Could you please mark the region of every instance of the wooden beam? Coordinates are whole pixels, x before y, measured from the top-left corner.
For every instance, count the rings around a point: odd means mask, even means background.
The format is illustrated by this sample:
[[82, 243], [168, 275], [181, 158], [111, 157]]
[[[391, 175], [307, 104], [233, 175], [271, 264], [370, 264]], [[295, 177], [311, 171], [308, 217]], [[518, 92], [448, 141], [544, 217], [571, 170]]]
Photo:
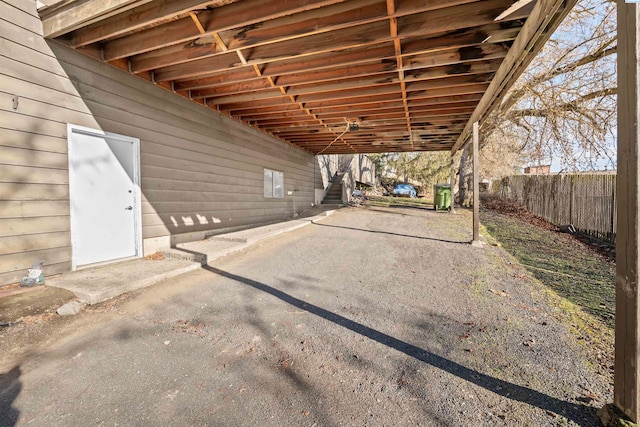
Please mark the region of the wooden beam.
[[401, 8], [389, 10], [381, 0], [351, 0], [342, 4], [338, 4], [322, 9], [321, 14], [316, 11], [306, 12], [265, 22], [263, 26], [251, 28], [234, 29], [228, 32], [228, 37], [240, 46], [244, 43], [244, 39], [249, 39], [255, 44], [270, 43], [276, 40], [286, 40], [324, 32], [328, 32], [364, 24], [385, 21], [389, 18], [396, 19], [403, 16], [472, 3], [477, 0], [416, 0], [409, 2], [404, 2]]
[[[324, 121], [320, 119], [308, 109], [304, 107], [304, 105], [296, 100], [295, 96], [289, 95], [288, 98], [292, 104], [300, 108], [297, 112], [291, 115], [296, 118], [296, 122], [312, 121], [314, 124], [318, 124], [328, 129], [328, 127]], [[276, 84], [272, 76], [263, 76], [263, 73], [260, 67], [254, 63], [253, 68], [258, 77], [266, 77], [266, 79], [271, 88], [278, 88], [283, 95], [288, 95], [287, 90], [284, 86]], [[247, 65], [247, 62], [239, 48], [236, 51], [243, 64]], [[218, 38], [226, 50], [228, 49], [227, 45], [223, 42], [219, 36]], [[335, 138], [340, 139], [340, 135]]]
[[253, 93], [260, 90], [277, 88], [275, 84], [271, 84], [264, 76], [261, 80], [253, 80], [240, 84], [229, 86], [221, 86], [216, 88], [191, 90], [192, 97], [197, 99], [200, 98], [206, 98], [216, 96], [221, 96], [231, 94]]
[[618, 40], [618, 113], [617, 128], [618, 136], [617, 219], [616, 242], [616, 315], [615, 338], [614, 393], [614, 404], [620, 409], [635, 423], [640, 422], [640, 290], [638, 284], [640, 268], [640, 185], [639, 181], [640, 161], [640, 67], [640, 7], [636, 4], [618, 0], [617, 22]]
[[[344, 97], [325, 101], [309, 102], [304, 102], [305, 107], [312, 109], [323, 108], [331, 108], [334, 106], [343, 106], [363, 104], [369, 102], [384, 101], [400, 99], [399, 94], [391, 92], [393, 93], [374, 95], [364, 99], [353, 99], [348, 97]], [[267, 100], [249, 104], [245, 103], [228, 104], [223, 107], [234, 111], [235, 113], [240, 114], [245, 110], [252, 110], [256, 109], [269, 110], [276, 110], [282, 107], [282, 103], [276, 104], [268, 100]]]
[[544, 45], [546, 41], [572, 8], [577, 0], [538, 0], [534, 8], [507, 54], [490, 85], [451, 151], [457, 151], [468, 139], [473, 123], [482, 121], [487, 117]]
[[502, 59], [506, 56], [508, 49], [501, 45], [491, 44], [478, 44], [476, 45], [468, 45], [447, 49], [439, 49], [438, 51], [427, 53], [421, 53], [403, 57], [403, 65], [405, 70], [411, 70], [446, 65], [466, 64], [478, 61], [485, 61], [495, 59]]
[[412, 147], [413, 145], [410, 113], [407, 100], [407, 94], [403, 59], [402, 52], [401, 41], [398, 37], [398, 21], [395, 16], [395, 0], [387, 0], [387, 14], [389, 15], [390, 27], [390, 34], [393, 40], [395, 57], [396, 58], [398, 78], [401, 85], [400, 89], [402, 97], [403, 107], [407, 125], [407, 129]]
[[[462, 59], [458, 48], [453, 52], [437, 53], [428, 58], [427, 55], [421, 55], [413, 58], [412, 63], [407, 81], [414, 81], [422, 78], [488, 71], [492, 71], [498, 68], [500, 61], [492, 61], [483, 63], [474, 58]], [[289, 87], [322, 83], [330, 84], [337, 83], [341, 80], [359, 77], [363, 82], [365, 77], [375, 77], [376, 81], [397, 73], [391, 65], [376, 59], [374, 62], [346, 67], [341, 67], [303, 73], [280, 76], [276, 78], [279, 86]], [[191, 90], [202, 95], [198, 96], [212, 96], [233, 93], [240, 93], [252, 85], [261, 87], [257, 78], [263, 75], [244, 73], [244, 78], [235, 83], [219, 77], [208, 79], [199, 79], [183, 83], [175, 83], [176, 90]], [[491, 54], [484, 59], [487, 60], [498, 59]], [[228, 74], [232, 76], [237, 73], [233, 71]], [[423, 64], [422, 68], [418, 68], [418, 63]], [[507, 52], [500, 48], [500, 52]], [[162, 77], [159, 81], [165, 81]]]
[[481, 94], [485, 92], [489, 84], [490, 83], [476, 83], [467, 85], [453, 86], [446, 88], [438, 88], [427, 91], [423, 88], [416, 86], [412, 83], [411, 88], [412, 90], [415, 86], [416, 92], [408, 93], [409, 102], [415, 99], [425, 99], [449, 96], [475, 94]]
[[95, 23], [73, 31], [71, 35], [70, 45], [75, 48], [85, 46], [103, 40], [121, 36], [129, 32], [138, 30], [146, 26], [152, 25], [156, 25], [161, 22], [190, 12], [194, 13], [211, 5], [215, 5], [220, 0], [165, 0], [159, 3], [157, 2], [149, 3], [129, 10], [107, 19], [103, 19]]
[[[253, 62], [266, 62], [285, 59], [292, 56], [282, 52], [296, 52], [295, 56], [316, 55], [320, 53], [359, 47], [369, 46], [373, 47], [380, 43], [393, 42], [388, 29], [388, 24], [380, 21], [375, 23], [348, 28], [329, 33], [322, 33], [310, 35], [302, 38], [258, 46], [253, 49], [249, 60]], [[407, 38], [417, 37], [428, 38], [444, 32], [460, 30], [464, 26], [479, 26], [491, 23], [493, 21], [487, 16], [501, 9], [496, 5], [500, 2], [481, 2], [483, 14], [478, 11], [478, 15], [473, 15], [472, 19], [453, 21], [449, 19], [440, 24], [437, 20], [447, 15], [443, 12], [452, 9], [451, 13], [469, 12], [470, 5], [457, 6], [420, 14], [426, 20], [434, 20], [429, 28], [415, 28], [411, 31], [403, 30], [398, 34], [398, 38], [403, 40]], [[398, 18], [398, 24], [402, 29], [401, 24], [403, 18]]]
[[287, 105], [277, 106], [258, 108], [250, 108], [243, 110], [239, 110], [231, 112], [238, 117], [256, 118], [267, 117], [276, 117], [282, 114], [287, 114], [299, 111], [299, 108], [297, 104], [291, 104]]
[[[408, 132], [406, 130], [406, 124], [403, 123], [404, 127], [396, 126], [376, 126], [371, 129], [367, 128], [361, 131], [364, 135], [372, 133], [376, 140], [394, 140], [403, 139], [409, 142], [410, 140]], [[414, 132], [415, 143], [423, 141], [440, 140], [444, 138], [454, 138], [458, 135], [460, 128], [452, 128], [449, 130], [440, 130], [425, 132]], [[296, 135], [288, 135], [288, 137], [293, 137]]]
[[[288, 137], [303, 137], [312, 140], [322, 138], [324, 133], [320, 132], [323, 128], [303, 126], [292, 126], [273, 128], [274, 133]], [[395, 137], [407, 135], [406, 126], [401, 120], [397, 123], [390, 123], [382, 125], [377, 125], [371, 129], [363, 129], [356, 135], [365, 135], [372, 133], [382, 137]], [[422, 126], [418, 128], [414, 128], [417, 134], [421, 135], [441, 134], [437, 132], [453, 132], [456, 137], [464, 126], [465, 122], [464, 120], [457, 122], [453, 120], [445, 121], [429, 126]], [[338, 124], [333, 123], [334, 127], [343, 128], [342, 122]]]
[[[383, 142], [394, 141], [392, 142], [403, 141], [408, 142], [409, 138], [405, 131], [403, 135], [387, 136], [383, 133], [372, 132], [366, 131], [369, 133], [361, 135], [359, 131], [357, 136], [353, 136], [352, 134], [348, 134], [347, 138], [354, 143], [366, 143], [372, 141], [379, 142]], [[304, 135], [299, 134], [283, 135], [277, 132], [273, 133], [292, 142], [304, 144], [322, 144], [331, 139], [326, 135], [310, 139], [306, 139]], [[454, 142], [457, 135], [457, 133], [443, 134], [424, 136], [416, 139], [416, 143], [447, 141]], [[345, 129], [339, 129], [342, 131]]]
[[479, 197], [479, 127], [478, 122], [474, 122], [473, 125], [472, 147], [473, 155], [473, 231], [472, 246], [482, 246], [479, 234], [479, 227], [480, 223], [479, 216], [479, 206], [480, 202]]
[[[275, 37], [261, 44], [256, 40], [242, 36], [242, 43], [236, 43], [234, 48], [253, 48], [251, 54], [246, 59], [252, 63], [261, 63], [285, 59], [289, 57], [315, 54], [384, 42], [393, 40], [389, 33], [388, 24], [382, 21], [359, 25], [359, 21], [355, 21], [351, 26], [333, 31], [322, 31], [310, 25], [308, 33], [299, 35], [294, 39], [285, 36], [289, 30], [285, 26], [282, 37]], [[104, 45], [104, 58], [108, 60], [135, 55], [132, 59], [132, 66], [135, 71], [165, 67], [172, 64], [188, 62], [209, 57], [216, 54], [201, 48], [214, 40], [207, 35], [203, 35], [191, 27], [188, 31], [200, 36], [193, 40], [181, 40], [180, 34], [165, 32], [152, 36], [146, 33], [156, 29], [115, 40]], [[423, 19], [432, 21], [432, 25], [425, 27], [413, 25], [413, 30], [404, 30], [397, 35], [401, 39], [412, 37], [425, 37], [444, 32], [458, 30], [472, 26], [479, 26], [493, 23], [491, 15], [497, 13], [505, 7], [505, 0], [490, 0], [490, 1], [444, 8], [418, 14]], [[469, 14], [472, 7], [478, 9], [473, 19], [461, 19], [460, 14]], [[458, 19], [446, 19], [440, 24], [437, 20], [447, 16], [446, 10]], [[400, 26], [403, 19], [415, 18], [415, 14], [409, 17], [397, 18]], [[171, 45], [185, 46], [182, 50], [176, 51]], [[151, 52], [151, 58], [143, 52]], [[285, 52], [296, 52], [292, 56]], [[211, 28], [207, 28], [207, 32], [212, 32]]]
[[[393, 44], [390, 40], [374, 46], [356, 47], [339, 51], [333, 51], [328, 53], [306, 56], [302, 62], [298, 57], [287, 60], [280, 59], [265, 66], [265, 73], [270, 73], [282, 76], [287, 74], [334, 69], [339, 66], [343, 67], [352, 66], [363, 63], [370, 63], [373, 59], [382, 60], [395, 58], [395, 49]], [[421, 55], [432, 55], [438, 52], [452, 53], [457, 49], [479, 45], [488, 37], [502, 31], [500, 24], [493, 23], [482, 26], [456, 31], [455, 35], [445, 33], [429, 38], [419, 36], [403, 40], [402, 56]], [[391, 70], [396, 64], [385, 61]], [[491, 49], [494, 45], [487, 42], [486, 49]], [[515, 38], [519, 26], [511, 36]], [[488, 54], [493, 54], [496, 52], [484, 51]]]
[[[391, 101], [386, 102], [381, 102], [365, 104], [361, 104], [362, 108], [360, 109], [355, 106], [348, 105], [340, 106], [336, 105], [335, 109], [310, 109], [316, 114], [324, 117], [328, 115], [357, 116], [358, 111], [394, 108], [402, 107], [401, 102]], [[270, 109], [258, 109], [254, 108], [243, 111], [239, 113], [241, 116], [245, 116], [257, 118], [266, 117], [272, 117], [282, 114], [287, 115], [291, 109], [284, 109], [280, 108]]]
[[[368, 48], [358, 47], [337, 52], [324, 52], [300, 58], [291, 53], [289, 58], [282, 58], [282, 51], [277, 62], [264, 62], [263, 74], [281, 76], [294, 73], [319, 71], [325, 69], [333, 69], [338, 66], [346, 67], [352, 65], [366, 63], [370, 63], [374, 58], [380, 61], [394, 56], [392, 44], [369, 47]], [[216, 56], [205, 58], [177, 65], [160, 68], [159, 72], [163, 74], [166, 80], [185, 80], [191, 77], [197, 77], [211, 75], [215, 72], [229, 72], [234, 66], [233, 62], [229, 67], [220, 67]], [[152, 65], [148, 65], [142, 68], [147, 68]], [[252, 65], [258, 62], [252, 61]], [[237, 72], [234, 68], [233, 73]]]
[[[288, 41], [298, 38], [346, 29], [363, 24], [372, 24], [381, 23], [387, 17], [384, 7], [377, 9], [375, 0], [353, 0], [342, 4], [342, 0], [306, 1], [297, 0], [283, 3], [270, 1], [264, 2], [239, 2], [220, 7], [210, 12], [201, 12], [201, 21], [210, 23], [206, 27], [207, 33], [219, 32], [228, 42], [230, 49], [244, 48], [269, 43]], [[187, 21], [180, 19], [108, 42], [104, 46], [105, 56], [108, 60], [135, 55], [163, 48], [172, 44], [197, 45], [202, 37], [200, 33], [193, 30]], [[401, 14], [409, 14], [446, 8], [450, 9], [457, 5], [464, 5], [475, 0], [433, 0], [412, 2], [411, 7], [404, 8]], [[495, 3], [500, 2], [500, 10], [505, 10], [508, 0], [490, 0]], [[166, 37], [171, 34], [171, 41]]]
[[[201, 12], [199, 17], [206, 26], [207, 33], [219, 32], [240, 27], [245, 27], [269, 20], [341, 2], [345, 0], [292, 0], [285, 2], [275, 2], [271, 0], [254, 0], [250, 1], [241, 1], [218, 7], [211, 11]], [[169, 22], [125, 37], [121, 37], [111, 42], [105, 44], [105, 58], [112, 58], [125, 57], [157, 49], [174, 44], [186, 44], [199, 38], [203, 35], [194, 29], [189, 17]]]
[[[378, 107], [370, 109], [363, 108], [348, 110], [341, 110], [337, 109], [333, 111], [319, 112], [315, 111], [319, 117], [326, 119], [349, 116], [360, 116], [373, 117], [378, 115], [382, 115], [390, 113], [405, 113], [404, 105], [398, 105], [386, 107]], [[472, 113], [477, 103], [473, 102], [470, 103], [460, 103], [460, 104], [421, 106], [415, 107], [412, 110], [414, 116], [424, 116], [429, 113], [440, 113], [444, 112], [457, 113]]]
[[[378, 0], [350, 0], [342, 3], [338, 3], [325, 7], [320, 10], [311, 10], [266, 21], [258, 26], [236, 28], [223, 32], [223, 36], [229, 41], [230, 48], [245, 48], [249, 42], [252, 47], [276, 41], [292, 40], [309, 35], [329, 32], [362, 24], [374, 22], [384, 19], [385, 15], [384, 5]], [[450, 2], [451, 0], [439, 0], [440, 4], [444, 1]], [[469, 1], [471, 0], [452, 0], [454, 1]]]
[[[490, 80], [491, 74], [476, 74], [478, 75], [444, 77], [412, 82], [408, 84], [406, 90], [409, 92], [415, 91], [420, 92], [429, 91], [435, 96], [442, 96], [442, 94], [453, 94], [474, 93], [477, 89], [477, 85]], [[327, 91], [320, 92], [316, 90], [311, 90], [306, 92], [302, 89], [298, 88], [301, 98], [303, 102], [324, 101], [332, 99], [348, 97], [369, 97], [373, 95], [387, 93], [398, 93], [398, 83], [392, 79], [391, 83], [379, 83], [373, 86], [357, 87], [350, 89], [342, 87], [336, 87], [333, 89], [326, 87]], [[411, 93], [407, 93], [410, 100], [411, 98]], [[467, 90], [474, 91], [469, 93]]]
[[[319, 88], [294, 88], [288, 93], [299, 96], [299, 101], [305, 104], [317, 101], [327, 101], [332, 99], [353, 98], [361, 98], [368, 100], [375, 96], [386, 93], [395, 94], [399, 92], [398, 83], [393, 80], [389, 83], [380, 83], [362, 87], [350, 87], [344, 84], [329, 86], [323, 86]], [[479, 74], [477, 75], [445, 77], [413, 82], [407, 85], [407, 92], [420, 92], [420, 95], [425, 95], [425, 91], [430, 95], [434, 97], [452, 94], [460, 94], [477, 93], [480, 87], [486, 87], [492, 74]], [[256, 101], [265, 101], [271, 98], [278, 98], [283, 95], [271, 89], [249, 93], [207, 98], [208, 103], [217, 105], [250, 103]], [[411, 99], [411, 93], [408, 93], [409, 99]], [[480, 83], [484, 81], [488, 82], [486, 84]]]
[[197, 14], [193, 12], [190, 12], [189, 15], [192, 19], [197, 28], [201, 34], [204, 34], [205, 32], [204, 27], [203, 27], [201, 22], [197, 16]]
[[238, 115], [241, 110], [255, 108], [279, 108], [284, 106], [288, 106], [292, 105], [287, 96], [282, 96], [277, 98], [270, 98], [259, 100], [254, 101], [250, 103], [231, 103], [223, 105], [219, 105], [220, 111], [227, 111], [232, 112]]
[[[342, 50], [314, 54], [301, 58], [294, 56], [283, 58], [281, 51], [276, 62], [264, 62], [263, 74], [282, 76], [295, 73], [314, 72], [338, 67], [348, 68], [357, 64], [371, 63], [373, 59], [384, 62], [390, 70], [395, 69], [395, 62], [389, 63], [384, 60], [396, 58], [393, 43], [389, 40], [375, 45], [360, 46]], [[423, 67], [429, 64], [420, 62], [424, 55], [442, 52], [444, 56], [435, 56], [434, 59], [443, 63], [452, 63], [455, 50], [469, 48], [481, 44], [483, 40], [490, 36], [503, 31], [499, 24], [492, 23], [482, 26], [463, 30], [453, 35], [445, 35], [429, 38], [419, 37], [407, 39], [403, 42], [403, 55], [414, 55], [416, 63], [408, 68]], [[213, 79], [221, 80], [220, 73], [229, 73], [234, 77], [238, 72], [238, 79], [247, 78], [237, 67], [239, 62], [231, 61], [225, 68], [215, 56], [209, 56], [181, 64], [162, 68], [157, 71], [156, 75], [159, 80], [186, 80], [190, 78], [206, 79], [206, 75], [211, 75]], [[481, 52], [496, 58], [504, 56], [497, 53], [493, 44], [486, 43]], [[468, 57], [476, 58], [479, 56], [468, 49], [460, 50]], [[138, 64], [142, 69], [153, 68], [152, 64]], [[520, 27], [516, 27], [511, 34], [513, 38]], [[201, 46], [190, 49], [206, 49]]]
[[229, 70], [243, 66], [236, 53], [231, 51], [227, 51], [219, 55], [214, 56], [210, 58], [204, 64], [203, 61], [197, 61], [197, 63], [189, 63], [158, 69], [155, 73], [158, 81], [167, 81], [179, 79], [194, 78], [215, 70]]
[[[382, 23], [375, 23], [376, 28], [350, 28], [334, 33], [321, 33], [302, 39], [280, 41], [275, 39], [273, 43], [254, 47], [251, 43], [247, 41], [245, 49], [252, 48], [251, 53], [247, 58], [248, 62], [258, 64], [323, 53], [365, 45], [371, 46], [389, 39], [381, 34]], [[131, 57], [133, 70], [137, 72], [152, 69], [162, 68], [182, 64], [187, 65], [198, 60], [215, 57], [215, 53], [208, 50], [205, 46], [213, 40], [206, 35], [192, 44], [163, 46], [159, 49], [150, 50], [145, 53], [135, 55]], [[106, 59], [131, 56], [127, 54], [115, 53], [108, 44], [104, 50]], [[128, 49], [134, 49], [136, 44], [123, 46]], [[375, 38], [369, 36], [378, 34]], [[369, 38], [362, 35], [368, 34]]]
[[451, 141], [467, 121], [507, 54], [506, 47], [522, 27], [523, 12], [518, 11], [506, 21], [496, 22], [496, 17], [512, 4], [514, 0], [289, 0], [285, 2], [258, 0], [228, 3], [224, 0], [185, 0], [182, 6], [175, 0], [158, 0], [68, 34], [67, 40], [90, 47], [103, 46], [105, 58], [128, 58], [121, 61], [142, 78], [149, 79], [206, 105], [301, 146], [307, 141], [324, 149], [344, 128], [344, 117], [359, 117], [370, 130], [346, 135], [330, 148], [340, 153], [379, 143], [381, 148], [405, 151], [414, 145], [416, 150], [452, 147]]
[[215, 73], [211, 73], [205, 77], [199, 77], [183, 80], [174, 80], [175, 89], [186, 90], [204, 89], [214, 87], [221, 85], [226, 85], [249, 81], [261, 80], [261, 76], [257, 76], [254, 66], [258, 68], [258, 64], [253, 66], [236, 67], [232, 73], [225, 71], [227, 70], [221, 71]]
[[[390, 102], [397, 103], [402, 103], [402, 96], [396, 92], [385, 94], [375, 94], [363, 99], [349, 97], [348, 95], [340, 98], [334, 98], [329, 100], [312, 102], [306, 101], [305, 105], [317, 112], [324, 110], [332, 110], [339, 107], [348, 108], [356, 108], [365, 107], [372, 103], [386, 103]], [[429, 104], [430, 101], [436, 104], [440, 102], [445, 103], [462, 96], [473, 96], [479, 98], [484, 88], [486, 88], [486, 84], [480, 84], [472, 87], [479, 93], [474, 93], [470, 95], [458, 95], [454, 94], [450, 96], [444, 95], [441, 96], [437, 95], [431, 96], [431, 92], [413, 92], [409, 100], [410, 104], [413, 102]]]
[[[366, 128], [363, 130], [349, 134], [347, 138], [351, 141], [363, 140], [367, 141], [373, 138], [378, 141], [391, 140], [395, 140], [399, 138], [408, 138], [408, 134], [406, 128], [402, 131], [370, 130]], [[322, 141], [326, 141], [327, 135], [318, 134], [311, 136], [307, 133], [286, 133], [275, 131], [274, 133], [291, 141], [311, 143]], [[416, 136], [416, 142], [425, 141], [439, 141], [445, 139], [456, 138], [460, 129], [453, 129], [449, 131], [445, 130], [432, 131], [426, 134]], [[344, 126], [341, 126], [340, 131], [344, 130]]]
[[48, 38], [54, 38], [73, 30], [115, 11], [119, 12], [148, 2], [152, 0], [86, 0], [81, 2], [77, 1], [70, 2], [66, 2], [43, 9], [40, 13], [42, 22], [43, 31], [43, 35]]
[[[402, 99], [396, 94], [388, 95], [376, 95], [368, 99], [364, 99], [364, 102], [356, 102], [355, 99], [347, 98], [338, 99], [328, 102], [306, 103], [305, 107], [309, 109], [314, 113], [318, 115], [330, 114], [334, 113], [352, 117], [358, 115], [358, 111], [365, 110], [373, 110], [379, 108], [398, 108], [402, 107]], [[417, 95], [410, 101], [410, 106], [423, 107], [438, 107], [447, 108], [451, 106], [470, 106], [475, 104], [481, 97], [482, 93], [472, 93], [474, 94], [419, 98]], [[233, 115], [242, 117], [247, 116], [256, 118], [277, 116], [282, 113], [287, 114], [298, 109], [297, 105], [286, 105], [259, 106], [247, 104], [243, 107], [232, 111]]]
[[235, 51], [238, 57], [243, 65], [247, 65], [248, 62], [247, 61], [244, 55], [240, 49], [239, 49]]
[[[406, 75], [405, 79], [406, 83], [407, 100], [411, 101], [414, 97], [424, 97], [419, 94], [412, 93], [420, 90], [423, 95], [425, 89], [435, 89], [438, 80], [449, 81], [453, 83], [457, 79], [469, 84], [477, 84], [490, 81], [491, 75], [499, 66], [499, 60], [489, 60], [489, 61], [473, 63], [467, 67], [453, 66], [445, 66], [413, 70]], [[386, 75], [368, 76], [340, 79], [333, 81], [322, 81], [318, 83], [291, 85], [288, 93], [294, 95], [306, 95], [324, 92], [341, 91], [345, 89], [354, 89], [363, 88], [366, 93], [368, 87], [372, 95], [396, 92], [393, 88], [387, 90], [383, 89], [383, 85], [398, 84], [398, 77], [392, 72]], [[211, 89], [204, 89], [196, 91], [202, 96], [222, 96], [238, 94], [243, 91], [241, 89], [258, 83], [253, 82], [244, 84], [221, 86]], [[265, 99], [262, 95], [257, 93], [253, 96], [249, 95], [250, 100]], [[164, 81], [162, 74], [156, 73], [156, 81]], [[430, 97], [447, 95], [445, 93], [434, 93]], [[475, 86], [475, 92], [482, 91], [479, 87]], [[453, 92], [452, 96], [462, 94], [461, 92]], [[281, 82], [288, 82], [287, 78], [282, 78]], [[183, 90], [179, 84], [175, 87]], [[346, 98], [346, 94], [337, 98]], [[328, 95], [327, 99], [333, 99]]]
[[418, 106], [429, 106], [433, 105], [446, 106], [449, 104], [456, 104], [463, 103], [468, 104], [472, 102], [477, 103], [481, 97], [481, 94], [470, 94], [466, 95], [457, 95], [445, 96], [433, 98], [424, 98], [424, 99], [416, 97], [412, 98], [409, 102], [409, 107]]

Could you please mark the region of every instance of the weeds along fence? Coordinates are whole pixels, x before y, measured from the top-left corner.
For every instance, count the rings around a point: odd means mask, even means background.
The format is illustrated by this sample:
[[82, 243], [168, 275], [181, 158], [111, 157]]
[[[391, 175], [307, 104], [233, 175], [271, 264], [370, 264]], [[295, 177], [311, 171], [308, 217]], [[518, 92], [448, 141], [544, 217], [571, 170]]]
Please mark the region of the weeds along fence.
[[506, 198], [513, 199], [526, 206], [529, 211], [544, 218], [557, 226], [573, 225], [578, 231], [615, 244], [616, 217], [616, 174], [574, 174], [572, 175], [520, 175], [506, 177], [492, 184], [492, 191]]

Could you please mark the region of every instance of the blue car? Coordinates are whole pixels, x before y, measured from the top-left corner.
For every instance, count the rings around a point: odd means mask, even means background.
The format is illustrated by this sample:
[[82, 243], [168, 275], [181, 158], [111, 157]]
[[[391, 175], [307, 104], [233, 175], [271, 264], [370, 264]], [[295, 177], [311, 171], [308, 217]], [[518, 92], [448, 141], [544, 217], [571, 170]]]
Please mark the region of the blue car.
[[415, 189], [412, 185], [408, 184], [399, 184], [394, 187], [393, 191], [393, 195], [396, 196], [407, 196], [411, 198], [415, 198], [417, 194]]

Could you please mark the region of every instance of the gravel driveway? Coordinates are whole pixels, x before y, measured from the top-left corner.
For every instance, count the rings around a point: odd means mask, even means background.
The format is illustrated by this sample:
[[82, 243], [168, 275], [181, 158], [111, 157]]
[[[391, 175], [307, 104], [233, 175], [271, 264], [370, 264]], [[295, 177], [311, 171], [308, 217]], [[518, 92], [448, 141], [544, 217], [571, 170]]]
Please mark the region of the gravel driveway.
[[222, 259], [204, 269], [96, 307], [78, 316], [72, 323], [53, 333], [48, 341], [15, 363], [4, 362], [0, 382], [1, 425], [208, 425], [231, 426], [347, 425], [364, 426], [436, 425], [449, 426], [500, 425], [598, 425], [594, 407], [611, 399], [609, 379], [598, 374], [575, 338], [559, 320], [557, 309], [549, 306], [543, 289], [499, 247], [471, 248], [469, 213], [454, 215], [415, 208], [344, 208], [326, 219]]

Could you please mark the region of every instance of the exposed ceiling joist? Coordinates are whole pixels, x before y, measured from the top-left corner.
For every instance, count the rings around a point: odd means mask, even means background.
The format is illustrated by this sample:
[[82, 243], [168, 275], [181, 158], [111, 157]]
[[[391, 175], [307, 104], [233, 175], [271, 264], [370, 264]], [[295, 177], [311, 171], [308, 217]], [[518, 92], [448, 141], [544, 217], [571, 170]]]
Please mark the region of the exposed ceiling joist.
[[[483, 119], [517, 77], [545, 39], [576, 0], [404, 0], [137, 0], [67, 0], [41, 11], [49, 35], [79, 50], [207, 107], [216, 110], [285, 141], [315, 153], [339, 153], [428, 150], [447, 150], [459, 147], [470, 122]], [[356, 123], [358, 130], [348, 131], [347, 123]]]
[[43, 31], [44, 36], [53, 38], [69, 32], [86, 25], [103, 17], [126, 11], [138, 6], [143, 5], [152, 0], [86, 0], [81, 2], [77, 1], [67, 1], [59, 2], [51, 6], [43, 8], [39, 10], [42, 19]]

